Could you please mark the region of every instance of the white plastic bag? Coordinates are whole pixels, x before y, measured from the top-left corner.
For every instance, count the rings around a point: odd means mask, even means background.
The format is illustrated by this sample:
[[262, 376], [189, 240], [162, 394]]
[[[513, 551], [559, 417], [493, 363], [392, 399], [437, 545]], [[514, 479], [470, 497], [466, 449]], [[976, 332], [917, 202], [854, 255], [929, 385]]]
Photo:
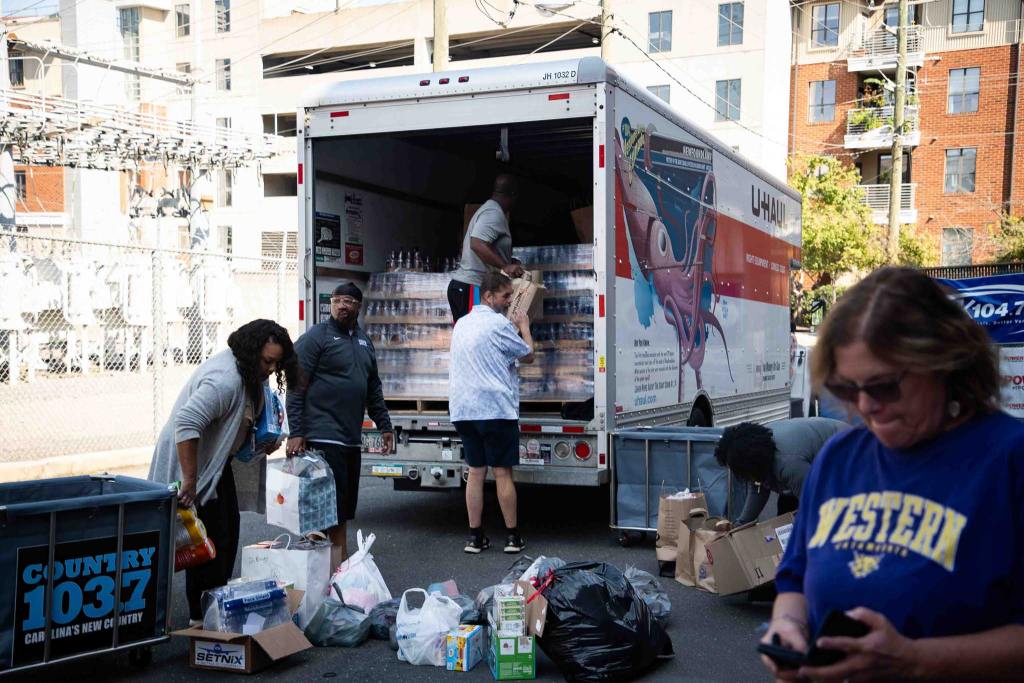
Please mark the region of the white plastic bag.
[[[409, 589], [403, 593], [396, 619], [396, 636], [398, 644], [398, 659], [416, 665], [445, 666], [446, 656], [447, 634], [459, 625], [462, 608], [450, 598], [434, 593], [429, 595], [424, 589]], [[407, 603], [407, 598], [410, 593], [420, 593], [425, 597], [421, 608], [410, 608]]]
[[368, 614], [372, 608], [380, 602], [391, 600], [392, 596], [384, 580], [369, 551], [375, 540], [375, 535], [371, 533], [365, 540], [360, 528], [357, 532], [357, 541], [359, 550], [342, 563], [331, 578], [331, 594], [346, 605], [359, 608]]
[[331, 572], [331, 543], [321, 532], [312, 532], [307, 536], [294, 543], [288, 534], [282, 534], [272, 541], [267, 541], [243, 547], [241, 553], [241, 576], [256, 579], [277, 579], [293, 584], [295, 588], [304, 591], [303, 599], [296, 613], [300, 628], [305, 628], [327, 596]]

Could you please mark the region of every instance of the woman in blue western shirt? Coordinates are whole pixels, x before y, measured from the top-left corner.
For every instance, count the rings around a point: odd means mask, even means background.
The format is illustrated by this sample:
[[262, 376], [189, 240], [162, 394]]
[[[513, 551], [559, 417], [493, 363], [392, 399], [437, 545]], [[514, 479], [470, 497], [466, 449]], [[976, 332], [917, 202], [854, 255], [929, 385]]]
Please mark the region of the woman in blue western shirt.
[[837, 434], [824, 446], [806, 480], [793, 535], [777, 574], [778, 594], [765, 643], [777, 636], [784, 645], [804, 652], [825, 615], [835, 608], [866, 624], [871, 631], [862, 638], [822, 638], [817, 645], [846, 652], [845, 660], [830, 666], [779, 671], [767, 657], [764, 662], [779, 680], [852, 681], [887, 680], [1016, 680], [1024, 678], [1024, 424], [999, 410], [999, 377], [996, 351], [986, 334], [938, 284], [917, 270], [883, 267], [849, 290], [833, 309], [821, 329], [812, 359], [812, 377], [863, 419], [864, 426]]

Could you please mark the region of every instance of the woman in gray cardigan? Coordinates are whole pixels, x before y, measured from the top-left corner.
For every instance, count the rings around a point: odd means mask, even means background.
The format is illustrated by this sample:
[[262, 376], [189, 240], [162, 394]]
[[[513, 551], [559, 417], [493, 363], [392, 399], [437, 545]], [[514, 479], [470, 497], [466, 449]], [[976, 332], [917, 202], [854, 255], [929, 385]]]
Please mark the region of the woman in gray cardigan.
[[271, 320], [258, 319], [245, 324], [228, 337], [228, 348], [212, 356], [196, 369], [179, 395], [157, 443], [149, 474], [150, 480], [166, 483], [180, 481], [179, 501], [184, 507], [196, 503], [198, 514], [215, 546], [217, 556], [211, 561], [186, 571], [186, 589], [191, 621], [202, 620], [200, 599], [203, 592], [226, 584], [233, 571], [239, 539], [240, 508], [263, 512], [264, 499], [262, 495], [264, 460], [253, 463], [236, 462], [232, 457], [250, 436], [255, 419], [263, 408], [263, 384], [272, 374], [276, 375], [278, 388], [295, 388], [300, 378], [296, 356], [287, 330]]

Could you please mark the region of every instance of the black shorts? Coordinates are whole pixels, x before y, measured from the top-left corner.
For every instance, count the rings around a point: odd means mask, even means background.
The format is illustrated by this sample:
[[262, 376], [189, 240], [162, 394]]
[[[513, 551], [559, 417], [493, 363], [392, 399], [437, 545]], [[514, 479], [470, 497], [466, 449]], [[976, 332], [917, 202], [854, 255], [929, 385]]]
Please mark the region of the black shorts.
[[517, 420], [496, 420], [477, 420], [457, 421], [453, 423], [462, 439], [463, 456], [469, 467], [492, 467], [511, 468], [519, 463], [519, 426]]
[[452, 314], [453, 320], [453, 324], [470, 311], [474, 305], [479, 304], [479, 287], [451, 279], [448, 287], [447, 296]]
[[308, 442], [309, 449], [322, 451], [325, 459], [332, 470], [336, 487], [337, 507], [338, 524], [354, 519], [357, 507], [361, 466], [361, 448], [321, 442]]

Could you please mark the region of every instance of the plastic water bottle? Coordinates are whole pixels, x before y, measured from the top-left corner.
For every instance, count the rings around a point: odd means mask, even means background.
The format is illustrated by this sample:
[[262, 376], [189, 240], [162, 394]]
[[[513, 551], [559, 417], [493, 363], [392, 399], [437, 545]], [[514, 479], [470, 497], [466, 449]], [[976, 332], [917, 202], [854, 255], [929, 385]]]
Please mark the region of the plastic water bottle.
[[194, 505], [187, 507], [179, 507], [177, 511], [177, 526], [175, 534], [175, 572], [198, 566], [210, 561], [216, 557], [216, 550], [212, 541], [208, 536], [205, 526], [198, 516]]

